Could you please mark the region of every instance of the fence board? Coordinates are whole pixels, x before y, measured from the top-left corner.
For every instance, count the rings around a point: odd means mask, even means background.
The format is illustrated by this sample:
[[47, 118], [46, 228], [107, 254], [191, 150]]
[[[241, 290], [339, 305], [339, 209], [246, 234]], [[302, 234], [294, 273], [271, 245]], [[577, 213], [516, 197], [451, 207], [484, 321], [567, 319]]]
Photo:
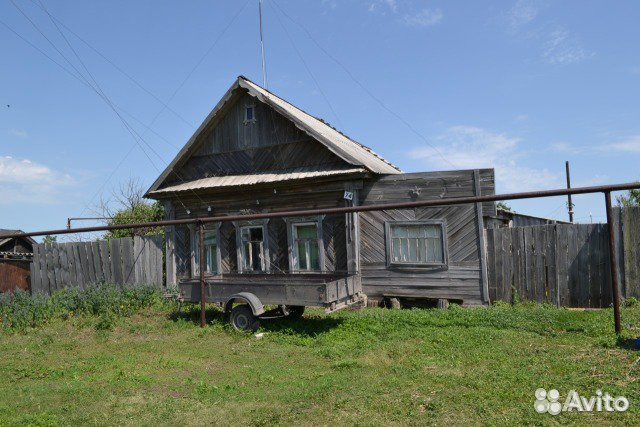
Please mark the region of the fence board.
[[134, 263], [133, 238], [125, 238], [121, 239], [122, 244], [122, 251], [123, 273], [123, 284], [129, 285], [134, 283], [135, 279]]
[[113, 279], [114, 283], [121, 285], [123, 284], [123, 278], [121, 258], [121, 239], [111, 239], [110, 244], [111, 266]]
[[[487, 233], [490, 287], [494, 300], [513, 301], [512, 287], [520, 299], [553, 304], [560, 306], [583, 307], [604, 307], [609, 305], [611, 300], [610, 265], [608, 250], [608, 228], [603, 224], [561, 224], [551, 225], [494, 229]], [[633, 257], [640, 250], [639, 246], [632, 250], [625, 248], [625, 252], [633, 252]], [[634, 228], [640, 236], [640, 222]]]
[[30, 267], [32, 278], [32, 291], [48, 294], [64, 287], [77, 287], [82, 289], [100, 282], [113, 283], [119, 285], [139, 286], [144, 285], [163, 286], [163, 261], [164, 241], [162, 236], [113, 239], [106, 241], [69, 243], [45, 245], [41, 244], [34, 245], [34, 256]]

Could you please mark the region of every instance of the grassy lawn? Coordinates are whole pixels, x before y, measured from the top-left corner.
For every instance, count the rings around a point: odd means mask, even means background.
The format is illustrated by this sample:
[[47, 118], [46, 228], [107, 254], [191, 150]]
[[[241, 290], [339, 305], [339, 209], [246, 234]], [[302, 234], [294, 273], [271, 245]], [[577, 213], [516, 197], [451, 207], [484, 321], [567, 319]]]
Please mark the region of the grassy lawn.
[[[398, 310], [371, 309], [327, 315], [312, 311], [301, 322], [280, 321], [262, 322], [263, 339], [230, 331], [214, 308], [209, 312], [210, 327], [197, 328], [195, 307], [178, 316], [170, 307], [146, 308], [130, 317], [119, 318], [113, 328], [100, 329], [98, 317], [84, 316], [49, 321], [43, 326], [0, 335], [0, 424], [77, 425], [81, 424], [244, 425], [338, 425], [547, 424], [640, 424], [639, 353], [617, 342], [612, 332], [612, 311], [582, 312], [535, 306], [499, 306], [488, 309]], [[613, 395], [625, 395], [631, 403], [627, 413], [564, 413], [554, 416], [534, 412], [534, 391], [538, 388], [559, 389], [562, 399], [571, 388], [588, 397], [600, 389]], [[623, 321], [629, 337], [640, 322], [640, 307], [624, 308]]]

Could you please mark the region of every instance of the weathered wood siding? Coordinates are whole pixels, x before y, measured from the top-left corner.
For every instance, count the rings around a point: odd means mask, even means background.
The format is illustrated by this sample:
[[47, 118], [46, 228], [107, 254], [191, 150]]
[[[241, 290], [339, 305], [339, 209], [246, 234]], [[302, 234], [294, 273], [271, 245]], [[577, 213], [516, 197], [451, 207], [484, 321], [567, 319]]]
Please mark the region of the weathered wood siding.
[[[385, 295], [462, 300], [464, 304], [482, 304], [484, 299], [482, 293], [480, 254], [480, 233], [482, 216], [477, 215], [479, 206], [474, 204], [433, 208], [422, 208], [365, 212], [360, 213], [360, 268], [364, 291], [369, 297], [377, 298]], [[387, 268], [385, 221], [440, 219], [445, 221], [449, 252], [448, 268], [417, 270]], [[365, 183], [359, 202], [363, 205], [472, 196], [476, 194], [473, 170], [463, 171], [406, 174], [385, 176]], [[493, 169], [479, 170], [480, 194], [495, 194]], [[487, 215], [495, 214], [494, 203], [486, 203], [481, 207]]]
[[[180, 200], [171, 201], [172, 213], [176, 219], [210, 216], [242, 214], [345, 206], [346, 202], [343, 197], [345, 188], [362, 188], [362, 180], [349, 181], [321, 180], [280, 184], [269, 186], [258, 186], [249, 191], [232, 191], [213, 193], [199, 192], [197, 197], [189, 193], [180, 196]], [[328, 215], [323, 218], [322, 229], [325, 257], [324, 271], [330, 272], [346, 271], [346, 244], [345, 215]], [[272, 218], [267, 223], [270, 270], [273, 274], [290, 271], [286, 224], [284, 218]], [[220, 271], [223, 274], [238, 272], [236, 229], [232, 222], [222, 222], [219, 229]], [[184, 280], [193, 276], [191, 269], [191, 229], [187, 226], [177, 226], [171, 235], [175, 237], [175, 251], [178, 280]], [[189, 215], [182, 204], [190, 210]], [[210, 205], [211, 211], [207, 209]]]
[[34, 246], [34, 256], [31, 265], [31, 286], [32, 292], [51, 294], [57, 290], [70, 287], [84, 288], [99, 283], [107, 283], [121, 285], [146, 285], [163, 286], [163, 236], [139, 237], [126, 238], [87, 242], [52, 244], [39, 244]]
[[[196, 142], [194, 153], [177, 168], [177, 173], [173, 173], [167, 181], [168, 185], [185, 181], [214, 176], [249, 174], [265, 171], [270, 171], [312, 166], [323, 166], [324, 168], [343, 167], [347, 164], [320, 143], [314, 140], [288, 120], [268, 106], [245, 94], [230, 101], [221, 117], [201, 134]], [[256, 121], [244, 122], [245, 105], [254, 105]]]
[[569, 224], [491, 229], [486, 229], [488, 254], [490, 296], [492, 301], [500, 300], [512, 302], [516, 300], [546, 303], [568, 307], [605, 307], [611, 304], [611, 285], [608, 243], [608, 230], [606, 224]]
[[[491, 301], [501, 300], [511, 302], [515, 300], [542, 302], [568, 307], [607, 307], [611, 305], [611, 267], [608, 242], [608, 228], [606, 224], [557, 224], [551, 225], [490, 229], [486, 229], [488, 255], [489, 285]], [[617, 243], [616, 252], [619, 268], [619, 281], [622, 298], [640, 297], [640, 208], [614, 208], [613, 220]]]

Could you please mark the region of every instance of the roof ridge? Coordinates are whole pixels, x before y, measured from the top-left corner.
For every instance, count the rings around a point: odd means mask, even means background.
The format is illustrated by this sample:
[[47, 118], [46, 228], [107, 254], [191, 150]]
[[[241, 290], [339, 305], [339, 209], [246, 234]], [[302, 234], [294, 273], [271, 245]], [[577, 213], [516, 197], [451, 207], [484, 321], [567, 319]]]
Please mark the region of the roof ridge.
[[282, 97], [265, 88], [244, 76], [242, 74], [237, 78], [241, 78], [256, 86], [271, 95], [290, 105], [310, 117], [322, 123], [335, 131], [350, 141], [356, 144], [364, 149], [381, 161], [401, 172], [401, 169], [383, 157], [378, 154], [369, 147], [352, 138], [332, 125], [327, 121], [308, 112]]

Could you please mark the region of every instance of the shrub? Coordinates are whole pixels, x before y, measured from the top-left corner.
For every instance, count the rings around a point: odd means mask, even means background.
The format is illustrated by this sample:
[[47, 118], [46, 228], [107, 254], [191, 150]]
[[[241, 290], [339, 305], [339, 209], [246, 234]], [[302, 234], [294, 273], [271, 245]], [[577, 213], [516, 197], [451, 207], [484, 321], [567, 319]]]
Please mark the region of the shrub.
[[99, 320], [96, 326], [99, 329], [112, 329], [118, 317], [129, 316], [144, 308], [161, 304], [163, 300], [159, 290], [149, 287], [141, 287], [126, 289], [121, 289], [114, 285], [102, 284], [84, 290], [74, 289], [68, 289], [57, 291], [50, 298], [40, 294], [33, 295], [24, 291], [18, 291], [11, 293], [0, 294], [0, 324], [3, 330], [12, 331], [22, 330], [26, 328], [39, 326], [51, 319], [58, 318], [67, 318], [78, 315], [98, 316]]

